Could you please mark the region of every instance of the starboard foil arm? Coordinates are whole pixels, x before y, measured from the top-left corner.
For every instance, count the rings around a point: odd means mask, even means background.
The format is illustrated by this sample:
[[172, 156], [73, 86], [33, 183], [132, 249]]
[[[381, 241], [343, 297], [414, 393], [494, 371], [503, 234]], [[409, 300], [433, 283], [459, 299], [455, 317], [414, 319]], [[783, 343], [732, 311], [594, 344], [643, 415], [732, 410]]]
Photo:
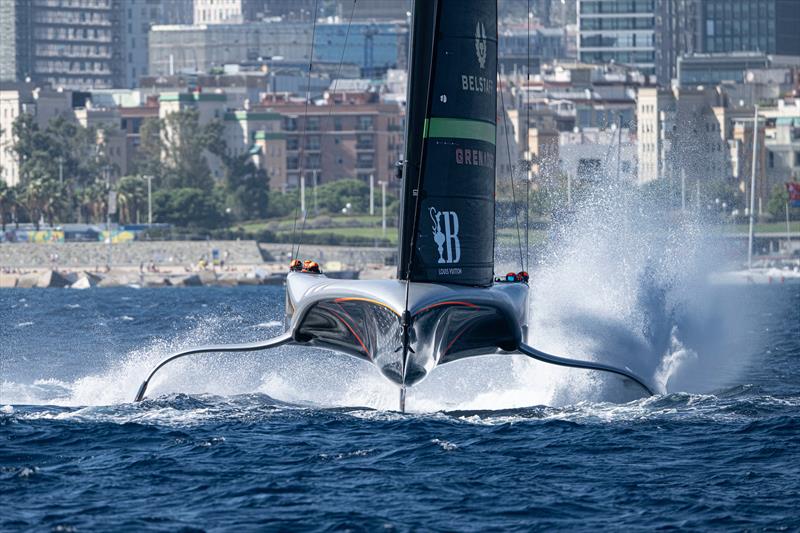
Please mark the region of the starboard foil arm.
[[651, 396], [655, 394], [654, 389], [647, 384], [645, 380], [626, 368], [621, 368], [598, 362], [572, 359], [553, 355], [543, 352], [521, 342], [517, 350], [521, 353], [536, 360], [555, 365], [576, 368], [601, 371], [616, 374], [632, 381], [644, 389]]
[[151, 372], [146, 379], [141, 385], [137, 393], [134, 401], [139, 402], [143, 400], [150, 381], [158, 371], [168, 363], [174, 360], [190, 355], [205, 353], [234, 352], [246, 352], [266, 350], [288, 344], [292, 342], [293, 338], [289, 331], [279, 336], [263, 341], [250, 343], [219, 345], [206, 345], [193, 348], [173, 354], [161, 361]]

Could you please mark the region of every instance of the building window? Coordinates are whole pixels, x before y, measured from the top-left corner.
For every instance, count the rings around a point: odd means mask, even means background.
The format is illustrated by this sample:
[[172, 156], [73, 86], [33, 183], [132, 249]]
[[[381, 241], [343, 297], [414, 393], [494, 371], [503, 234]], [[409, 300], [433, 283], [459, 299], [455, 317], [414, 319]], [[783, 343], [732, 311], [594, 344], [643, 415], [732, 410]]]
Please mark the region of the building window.
[[320, 168], [321, 159], [319, 154], [308, 154], [305, 159], [306, 164], [305, 165], [306, 168], [316, 169]]
[[320, 135], [311, 135], [306, 138], [305, 147], [310, 150], [320, 150]]
[[796, 167], [800, 167], [800, 151], [794, 153], [794, 160], [795, 158], [794, 165]]
[[319, 117], [308, 117], [306, 124], [306, 127], [307, 131], [319, 131], [320, 127], [320, 122]]
[[372, 135], [359, 134], [357, 137], [356, 149], [363, 150], [371, 150], [375, 148], [373, 137]]
[[358, 116], [358, 129], [361, 131], [367, 131], [373, 129], [373, 116]]
[[368, 168], [374, 168], [374, 154], [369, 152], [365, 153], [358, 153], [356, 163], [356, 167], [361, 169]]

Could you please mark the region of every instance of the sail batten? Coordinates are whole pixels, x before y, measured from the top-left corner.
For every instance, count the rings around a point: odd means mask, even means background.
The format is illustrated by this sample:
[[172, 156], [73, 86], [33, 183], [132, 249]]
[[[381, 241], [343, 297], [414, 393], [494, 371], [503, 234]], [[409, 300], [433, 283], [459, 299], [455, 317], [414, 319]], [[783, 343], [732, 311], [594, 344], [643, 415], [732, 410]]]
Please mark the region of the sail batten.
[[496, 138], [497, 2], [484, 0], [415, 0], [414, 7], [407, 118], [406, 161], [401, 228], [399, 278], [411, 281], [485, 286], [491, 284], [493, 278]]

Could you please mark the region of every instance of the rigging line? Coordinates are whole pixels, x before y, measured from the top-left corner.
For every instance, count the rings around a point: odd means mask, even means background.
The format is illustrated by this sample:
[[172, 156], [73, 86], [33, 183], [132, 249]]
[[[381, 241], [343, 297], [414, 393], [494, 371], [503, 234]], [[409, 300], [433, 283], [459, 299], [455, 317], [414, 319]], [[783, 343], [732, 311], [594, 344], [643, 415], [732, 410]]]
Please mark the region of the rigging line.
[[[526, 167], [526, 202], [525, 225], [525, 263], [522, 270], [530, 271], [529, 235], [530, 195], [530, 185], [532, 170], [532, 160], [530, 146], [528, 148], [529, 155]], [[526, 100], [530, 93], [530, 46], [531, 20], [532, 16], [531, 9], [531, 1], [527, 0], [527, 51], [526, 74]], [[527, 102], [526, 109], [526, 123], [528, 128], [530, 128], [530, 102]], [[529, 143], [529, 136], [526, 131], [526, 138]]]
[[[312, 31], [310, 45], [309, 65], [307, 79], [307, 90], [305, 95], [305, 99], [303, 123], [303, 129], [301, 135], [300, 159], [301, 163], [301, 171], [300, 180], [305, 180], [305, 149], [307, 128], [308, 116], [308, 110], [310, 95], [311, 76], [313, 65], [313, 58], [318, 8], [318, 0], [315, 0], [312, 21]], [[294, 248], [295, 230], [297, 223], [297, 216], [299, 209], [299, 202], [295, 210], [295, 217], [293, 225], [292, 240], [292, 251], [291, 255], [292, 259], [296, 258], [299, 253], [300, 247], [299, 242], [295, 253]], [[303, 214], [304, 217], [303, 226], [304, 227], [307, 210]]]
[[511, 174], [510, 177], [510, 181], [512, 196], [512, 202], [516, 227], [521, 269], [524, 269], [524, 265], [521, 233], [519, 220], [515, 193], [514, 178], [514, 166], [511, 159], [509, 136], [508, 121], [506, 109], [504, 101], [504, 90], [498, 87], [500, 94], [504, 125], [504, 133], [507, 149], [508, 160]]
[[[414, 206], [414, 211], [412, 221], [412, 229], [409, 241], [409, 255], [406, 268], [406, 279], [404, 311], [408, 311], [408, 305], [410, 293], [410, 280], [413, 261], [421, 197], [422, 196], [421, 185], [426, 142], [424, 139], [420, 146], [420, 152], [419, 163], [417, 171], [416, 196]], [[436, 37], [438, 30], [439, 4], [434, 2], [433, 25], [433, 33], [431, 41], [428, 76], [427, 83], [425, 109], [425, 117], [428, 117], [431, 105], [431, 92], [433, 80], [436, 42]], [[404, 178], [407, 177], [408, 166], [412, 161], [405, 161], [406, 169]]]
[[337, 70], [337, 74], [334, 80], [333, 86], [330, 97], [329, 108], [329, 117], [332, 115], [334, 103], [334, 98], [338, 82], [339, 81], [344, 60], [353, 18], [356, 6], [358, 0], [353, 0], [351, 11], [347, 27], [343, 46], [339, 64]]
[[[404, 301], [404, 309], [401, 319], [403, 331], [402, 377], [403, 383], [401, 390], [401, 409], [405, 411], [405, 381], [408, 355], [411, 350], [409, 341], [410, 315], [409, 306], [411, 279], [410, 280], [413, 261], [421, 196], [422, 196], [421, 185], [422, 175], [424, 171], [425, 146], [427, 141], [423, 140], [420, 146], [420, 154], [417, 172], [416, 196], [412, 224], [412, 230], [409, 241], [409, 255], [407, 267]], [[434, 1], [433, 10], [433, 20], [430, 51], [425, 108], [425, 117], [430, 116], [431, 106], [431, 92], [433, 84], [434, 66], [436, 56], [437, 34], [439, 26], [439, 3]], [[404, 179], [407, 179], [409, 161], [405, 161]], [[416, 11], [412, 17], [418, 17]], [[407, 113], [411, 110], [407, 106]], [[411, 80], [409, 75], [409, 85]]]
[[621, 153], [622, 124], [622, 117], [621, 112], [618, 116], [618, 121], [617, 130], [618, 134], [617, 151], [617, 159], [616, 180], [619, 181], [620, 177]]

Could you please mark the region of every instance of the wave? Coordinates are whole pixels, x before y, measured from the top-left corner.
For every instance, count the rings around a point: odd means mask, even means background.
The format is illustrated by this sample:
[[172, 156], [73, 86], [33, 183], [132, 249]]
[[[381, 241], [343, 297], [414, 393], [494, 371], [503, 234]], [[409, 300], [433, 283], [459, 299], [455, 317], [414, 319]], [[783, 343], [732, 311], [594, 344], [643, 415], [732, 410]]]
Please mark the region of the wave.
[[[281, 401], [264, 394], [252, 394], [229, 396], [170, 394], [136, 404], [79, 407], [29, 406], [0, 408], [0, 424], [13, 422], [68, 421], [79, 423], [132, 424], [184, 427], [221, 422], [266, 422], [277, 417], [346, 419], [350, 418], [374, 422], [402, 422], [437, 423], [441, 422], [492, 426], [512, 424], [561, 422], [582, 425], [635, 424], [691, 424], [716, 423], [739, 426], [745, 430], [785, 430], [788, 423], [796, 429], [800, 428], [800, 419], [797, 415], [800, 400], [798, 396], [777, 397], [764, 394], [759, 388], [750, 386], [727, 389], [713, 394], [677, 393], [642, 399], [622, 404], [609, 402], [597, 403], [585, 401], [563, 407], [537, 406], [515, 409], [454, 410], [405, 414], [363, 407], [325, 408]], [[433, 443], [448, 451], [456, 449], [457, 445], [442, 439], [432, 439]]]

